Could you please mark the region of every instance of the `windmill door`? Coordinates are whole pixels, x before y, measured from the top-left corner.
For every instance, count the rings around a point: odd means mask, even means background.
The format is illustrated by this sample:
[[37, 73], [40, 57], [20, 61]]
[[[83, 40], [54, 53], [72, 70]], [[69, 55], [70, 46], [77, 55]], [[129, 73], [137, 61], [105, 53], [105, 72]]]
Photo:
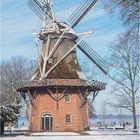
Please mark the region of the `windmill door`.
[[46, 113], [42, 115], [42, 130], [52, 130], [52, 122], [53, 118], [52, 120], [52, 115], [50, 114]]

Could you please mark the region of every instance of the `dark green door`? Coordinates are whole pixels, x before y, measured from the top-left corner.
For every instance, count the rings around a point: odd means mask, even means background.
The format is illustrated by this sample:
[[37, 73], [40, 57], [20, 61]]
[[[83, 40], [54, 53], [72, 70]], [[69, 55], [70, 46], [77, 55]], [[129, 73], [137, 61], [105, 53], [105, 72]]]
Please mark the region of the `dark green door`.
[[52, 116], [49, 114], [44, 114], [42, 117], [42, 130], [52, 130]]

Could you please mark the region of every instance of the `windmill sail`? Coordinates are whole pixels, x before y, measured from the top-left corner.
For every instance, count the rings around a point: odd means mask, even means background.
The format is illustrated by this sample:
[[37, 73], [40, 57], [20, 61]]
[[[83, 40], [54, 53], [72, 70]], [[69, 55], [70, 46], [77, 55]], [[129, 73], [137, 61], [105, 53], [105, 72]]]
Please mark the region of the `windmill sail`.
[[74, 28], [85, 16], [91, 9], [95, 4], [98, 0], [84, 0], [80, 5], [73, 13], [68, 19], [68, 21], [71, 23], [71, 27]]
[[52, 15], [50, 13], [50, 9], [47, 4], [47, 3], [44, 2], [46, 1], [32, 0], [28, 0], [27, 3], [28, 5], [38, 17], [42, 20], [44, 19], [44, 15], [46, 14], [52, 19], [53, 19]]
[[108, 74], [111, 68], [109, 64], [96, 52], [85, 42], [83, 40], [78, 46], [79, 49], [93, 62], [104, 74]]
[[27, 3], [28, 5], [38, 17], [42, 20], [43, 20], [44, 16], [44, 12], [40, 6], [38, 5], [37, 4], [34, 0], [28, 0]]

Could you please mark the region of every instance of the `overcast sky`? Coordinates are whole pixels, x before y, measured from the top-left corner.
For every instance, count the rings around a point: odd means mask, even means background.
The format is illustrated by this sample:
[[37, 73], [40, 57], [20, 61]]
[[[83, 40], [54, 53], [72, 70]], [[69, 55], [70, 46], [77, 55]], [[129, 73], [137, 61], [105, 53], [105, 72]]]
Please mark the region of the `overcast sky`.
[[[21, 56], [25, 57], [29, 59], [37, 59], [37, 51], [33, 37], [32, 32], [33, 34], [33, 30], [40, 31], [42, 23], [41, 21], [26, 4], [26, 0], [2, 0], [1, 3], [1, 20], [0, 25], [1, 35], [0, 39], [1, 45], [1, 59], [7, 60], [11, 58], [13, 56]], [[93, 8], [77, 27], [75, 30], [77, 32], [85, 32], [91, 29], [95, 30], [94, 31], [93, 35], [89, 36], [86, 40], [87, 43], [102, 56], [106, 59], [109, 54], [109, 45], [117, 36], [123, 29], [121, 25], [121, 22], [114, 16], [112, 16], [105, 12], [102, 5], [102, 1], [100, 0]], [[67, 19], [71, 14], [75, 8], [79, 5], [82, 0], [53, 0], [53, 7], [59, 20], [68, 22], [67, 21]], [[96, 110], [97, 114], [101, 114], [102, 110], [102, 105], [105, 100], [111, 99], [111, 96], [109, 92], [110, 88], [110, 84], [108, 84], [107, 89], [104, 91], [100, 92], [100, 94], [96, 99], [94, 103]], [[87, 62], [89, 60], [78, 51], [78, 57], [81, 62], [82, 62], [84, 58]], [[103, 80], [107, 78], [103, 75], [98, 77], [102, 77], [102, 81], [107, 82]], [[90, 66], [91, 65], [93, 64], [89, 62]], [[110, 108], [110, 113], [112, 113]]]

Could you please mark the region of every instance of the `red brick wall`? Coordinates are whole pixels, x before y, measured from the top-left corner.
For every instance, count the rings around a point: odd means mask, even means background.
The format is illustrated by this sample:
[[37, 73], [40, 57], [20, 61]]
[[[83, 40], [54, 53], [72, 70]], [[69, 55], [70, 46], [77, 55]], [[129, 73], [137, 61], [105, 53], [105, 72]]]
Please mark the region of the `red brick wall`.
[[[59, 101], [59, 109], [57, 109], [57, 102], [48, 95], [50, 93], [47, 91], [42, 91], [44, 90], [36, 92], [36, 96], [34, 102], [35, 107], [34, 109], [31, 105], [30, 108], [30, 112], [29, 129], [32, 131], [42, 131], [41, 122], [41, 117], [43, 113], [49, 113], [51, 114], [53, 118], [53, 122], [52, 131], [81, 131], [86, 127], [88, 126], [87, 104], [85, 104], [81, 109], [81, 99], [78, 94], [78, 90], [70, 90], [71, 95], [72, 99], [71, 98], [71, 103], [66, 103], [64, 97], [63, 99]], [[72, 116], [72, 123], [68, 124], [66, 122], [66, 114], [71, 114]], [[59, 128], [56, 127], [56, 125], [59, 125]], [[83, 92], [85, 91], [80, 91]]]

